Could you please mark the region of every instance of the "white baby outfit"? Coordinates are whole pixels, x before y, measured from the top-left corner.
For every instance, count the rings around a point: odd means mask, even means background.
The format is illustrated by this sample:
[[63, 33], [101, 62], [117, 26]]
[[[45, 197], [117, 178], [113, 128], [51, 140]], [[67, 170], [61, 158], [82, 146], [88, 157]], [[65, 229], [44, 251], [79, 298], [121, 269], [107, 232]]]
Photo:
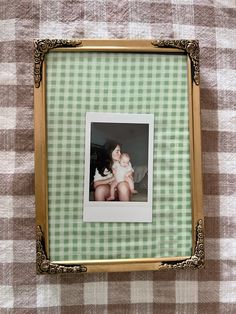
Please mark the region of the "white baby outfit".
[[114, 175], [116, 180], [118, 183], [126, 180], [125, 179], [125, 178], [128, 172], [132, 171], [132, 172], [134, 171], [132, 167], [130, 162], [129, 161], [129, 165], [126, 167], [121, 166], [119, 162], [117, 161], [113, 164], [112, 168], [117, 172]]

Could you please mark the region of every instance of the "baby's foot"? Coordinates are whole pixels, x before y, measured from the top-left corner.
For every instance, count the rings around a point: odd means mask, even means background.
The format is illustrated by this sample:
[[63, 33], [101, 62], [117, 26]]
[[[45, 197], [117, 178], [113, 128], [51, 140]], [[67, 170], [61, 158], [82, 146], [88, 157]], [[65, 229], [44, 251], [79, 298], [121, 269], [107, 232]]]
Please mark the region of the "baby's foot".
[[105, 199], [108, 201], [116, 200], [115, 199], [115, 197], [111, 196]]
[[132, 190], [131, 193], [134, 194], [138, 194], [138, 191], [136, 190]]

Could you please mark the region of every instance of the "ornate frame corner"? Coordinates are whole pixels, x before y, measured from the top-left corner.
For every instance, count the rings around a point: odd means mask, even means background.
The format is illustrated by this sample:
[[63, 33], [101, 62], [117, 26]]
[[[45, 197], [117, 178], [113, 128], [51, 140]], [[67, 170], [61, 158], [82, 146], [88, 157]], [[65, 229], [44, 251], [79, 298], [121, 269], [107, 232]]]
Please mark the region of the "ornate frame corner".
[[34, 43], [34, 83], [36, 88], [40, 88], [40, 83], [42, 79], [42, 67], [45, 56], [51, 49], [62, 47], [76, 47], [82, 45], [82, 41], [80, 40], [71, 40], [55, 39], [49, 40], [51, 39], [44, 39], [40, 40], [36, 40]]
[[69, 266], [60, 265], [52, 263], [48, 260], [45, 252], [44, 245], [44, 238], [42, 230], [40, 226], [37, 226], [36, 231], [36, 256], [37, 274], [49, 274], [70, 273], [78, 273], [87, 272], [87, 268], [83, 265]]
[[152, 42], [153, 47], [162, 47], [169, 48], [171, 47], [183, 50], [187, 53], [190, 58], [192, 66], [192, 69], [193, 79], [196, 85], [200, 85], [200, 77], [199, 56], [199, 44], [198, 40], [157, 40]]
[[159, 268], [160, 270], [175, 269], [200, 269], [204, 268], [205, 259], [204, 244], [204, 227], [203, 220], [201, 219], [197, 221], [196, 232], [196, 245], [194, 251], [194, 255], [190, 257], [190, 258], [181, 262], [176, 263], [174, 262], [165, 262], [161, 264]]

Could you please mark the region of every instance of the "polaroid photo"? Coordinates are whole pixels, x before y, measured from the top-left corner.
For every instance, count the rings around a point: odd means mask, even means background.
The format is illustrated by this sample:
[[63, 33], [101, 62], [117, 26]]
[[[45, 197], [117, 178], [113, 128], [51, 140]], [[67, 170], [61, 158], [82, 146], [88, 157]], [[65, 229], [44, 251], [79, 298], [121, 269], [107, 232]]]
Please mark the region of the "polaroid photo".
[[83, 222], [152, 222], [152, 200], [153, 168], [153, 148], [154, 118], [154, 114], [138, 114], [89, 112], [86, 114], [85, 155], [84, 192], [84, 201]]

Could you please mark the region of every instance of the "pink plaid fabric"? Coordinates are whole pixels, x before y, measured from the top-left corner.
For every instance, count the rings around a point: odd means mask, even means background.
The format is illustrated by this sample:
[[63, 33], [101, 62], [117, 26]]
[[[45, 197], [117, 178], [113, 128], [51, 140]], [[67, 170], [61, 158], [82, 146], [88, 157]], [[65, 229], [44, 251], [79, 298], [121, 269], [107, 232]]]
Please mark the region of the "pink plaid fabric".
[[[236, 61], [235, 57], [236, 39], [236, 4], [234, 0], [125, 0], [115, 1], [97, 0], [65, 1], [1, 0], [0, 5], [0, 208], [0, 313], [22, 314], [45, 313], [169, 313], [236, 313], [236, 220], [235, 216], [236, 202], [236, 113], [235, 109], [236, 89]], [[206, 221], [206, 269], [197, 271], [145, 272], [51, 276], [37, 276], [35, 269], [35, 215], [34, 192], [33, 95], [33, 42], [34, 38], [152, 38], [199, 39], [201, 51], [201, 96], [202, 132], [204, 172], [204, 202]]]

